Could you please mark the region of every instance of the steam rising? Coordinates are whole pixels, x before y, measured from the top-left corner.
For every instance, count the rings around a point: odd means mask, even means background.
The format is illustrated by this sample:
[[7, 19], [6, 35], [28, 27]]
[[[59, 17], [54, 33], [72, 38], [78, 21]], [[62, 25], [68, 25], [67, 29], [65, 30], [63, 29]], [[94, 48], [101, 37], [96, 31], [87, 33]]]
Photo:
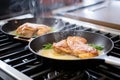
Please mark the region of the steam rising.
[[0, 0], [0, 4], [1, 8], [0, 8], [2, 11], [1, 10], [0, 15], [1, 17], [6, 16], [12, 17], [23, 14], [31, 12], [29, 13], [31, 13], [36, 17], [41, 16], [39, 17], [44, 17], [54, 15], [52, 14], [52, 10], [53, 10], [66, 6], [76, 3], [80, 3], [78, 2], [82, 0]]
[[47, 17], [53, 15], [52, 12], [52, 10], [57, 9], [61, 7], [62, 7], [72, 4], [78, 3], [82, 0], [31, 0], [30, 3], [29, 7], [30, 5], [31, 14], [32, 12], [35, 16], [36, 17], [40, 16], [41, 17]]

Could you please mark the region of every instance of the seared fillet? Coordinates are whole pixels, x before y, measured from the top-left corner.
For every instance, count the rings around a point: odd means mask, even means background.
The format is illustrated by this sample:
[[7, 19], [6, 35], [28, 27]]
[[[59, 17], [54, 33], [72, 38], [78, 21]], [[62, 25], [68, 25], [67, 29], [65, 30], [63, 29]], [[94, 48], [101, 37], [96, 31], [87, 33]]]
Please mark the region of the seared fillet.
[[35, 26], [39, 26], [37, 24], [29, 23], [24, 23], [24, 24], [18, 27], [16, 31], [16, 35], [17, 34], [21, 37], [30, 38], [34, 35], [37, 30], [37, 27]]
[[67, 43], [69, 47], [72, 51], [72, 55], [82, 58], [88, 58], [93, 57], [98, 55], [98, 51], [96, 49], [92, 47], [87, 44], [84, 43], [88, 42], [83, 38], [77, 36], [71, 37], [71, 36], [67, 38]]
[[70, 36], [68, 37], [67, 38], [67, 39], [59, 41], [60, 42], [54, 43], [53, 42], [53, 47], [56, 52], [60, 53], [64, 53], [68, 54], [81, 58], [87, 58], [94, 57], [98, 55], [98, 51], [94, 48], [90, 46], [87, 44], [86, 45], [87, 41], [85, 38], [77, 36]]
[[86, 44], [87, 42], [88, 41], [84, 38], [79, 36], [69, 36], [67, 37], [67, 41], [68, 43], [66, 44], [71, 43], [71, 45], [74, 45], [74, 43], [77, 44], [81, 44], [82, 43]]
[[64, 40], [62, 40], [56, 43], [53, 43], [53, 47], [56, 52], [61, 53], [65, 53], [69, 54], [72, 53], [72, 52], [67, 43], [66, 39]]
[[36, 34], [39, 36], [49, 32], [51, 31], [51, 28], [45, 25], [39, 25], [41, 26], [37, 27], [38, 30]]
[[51, 28], [45, 25], [40, 24], [28, 23], [24, 23], [23, 25], [19, 26], [16, 30], [16, 34], [17, 34], [21, 37], [30, 38], [35, 35], [39, 36], [51, 31]]

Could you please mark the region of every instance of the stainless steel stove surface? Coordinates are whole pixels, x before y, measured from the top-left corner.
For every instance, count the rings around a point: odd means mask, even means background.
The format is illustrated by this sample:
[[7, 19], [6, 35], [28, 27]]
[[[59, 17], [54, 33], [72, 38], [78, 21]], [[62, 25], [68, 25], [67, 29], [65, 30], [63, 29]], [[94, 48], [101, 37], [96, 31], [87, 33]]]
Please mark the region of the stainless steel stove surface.
[[[120, 78], [120, 67], [107, 64], [103, 63], [100, 63], [100, 65], [92, 67], [92, 68], [79, 69], [75, 70], [55, 69], [49, 66], [45, 65], [44, 64], [40, 59], [37, 59], [36, 55], [29, 51], [29, 50], [27, 47], [27, 43], [12, 39], [12, 40], [8, 38], [9, 37], [1, 32], [0, 33], [0, 70], [5, 74], [3, 80], [119, 80]], [[101, 34], [106, 36], [112, 39], [115, 45], [113, 49], [108, 55], [111, 55], [120, 58], [120, 35], [119, 30], [116, 30], [92, 24], [74, 20], [66, 18], [61, 17], [57, 17], [59, 18], [63, 21], [64, 21], [66, 26], [64, 27], [62, 31], [65, 30], [80, 30], [93, 32]], [[1, 76], [0, 77], [3, 77], [0, 73]], [[10, 77], [12, 78], [9, 78]]]

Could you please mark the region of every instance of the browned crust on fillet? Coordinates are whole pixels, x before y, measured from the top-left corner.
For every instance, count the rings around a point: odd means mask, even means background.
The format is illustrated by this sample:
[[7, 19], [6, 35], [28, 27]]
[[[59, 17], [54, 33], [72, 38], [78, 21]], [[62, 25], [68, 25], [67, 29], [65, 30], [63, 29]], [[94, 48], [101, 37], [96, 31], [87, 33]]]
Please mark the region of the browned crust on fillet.
[[77, 36], [70, 36], [68, 37], [67, 38], [67, 39], [59, 41], [59, 42], [53, 44], [53, 47], [56, 52], [60, 53], [64, 53], [68, 54], [81, 58], [88, 58], [98, 56], [98, 51], [94, 48], [90, 46], [87, 44], [86, 45], [87, 41], [85, 38]]

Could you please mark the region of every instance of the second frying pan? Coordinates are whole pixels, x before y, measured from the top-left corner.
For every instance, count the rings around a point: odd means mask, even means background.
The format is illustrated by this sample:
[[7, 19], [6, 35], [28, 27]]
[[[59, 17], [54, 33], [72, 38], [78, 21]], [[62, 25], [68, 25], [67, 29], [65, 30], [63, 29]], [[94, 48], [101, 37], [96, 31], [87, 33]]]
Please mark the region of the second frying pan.
[[[44, 35], [36, 38], [29, 43], [29, 48], [33, 53], [37, 54], [39, 58], [44, 58], [42, 59], [46, 61], [46, 63], [47, 63], [51, 61], [52, 62], [54, 63], [52, 65], [56, 64], [59, 65], [66, 66], [64, 65], [69, 65], [70, 68], [70, 66], [85, 65], [89, 65], [87, 64], [94, 65], [96, 63], [98, 63], [102, 61], [106, 62], [104, 63], [112, 64], [120, 66], [120, 59], [117, 58], [112, 56], [107, 56], [107, 52], [108, 53], [113, 49], [114, 43], [113, 44], [112, 40], [105, 36], [95, 33], [88, 32], [84, 31], [66, 31], [62, 32], [56, 32]], [[50, 58], [48, 55], [47, 57], [40, 55], [41, 54], [37, 52], [41, 49], [42, 49], [44, 44], [50, 43], [57, 42], [61, 40], [65, 39], [69, 36], [81, 36], [87, 39], [88, 41], [88, 43], [98, 45], [102, 45], [104, 47], [103, 52], [103, 53], [98, 56], [91, 58], [83, 59], [67, 60], [58, 59]]]
[[[20, 19], [11, 20], [7, 22], [7, 23], [2, 26], [0, 30], [4, 33], [8, 35], [8, 36], [14, 38], [12, 37], [16, 38], [16, 34], [10, 34], [11, 31], [15, 31], [19, 26], [27, 22], [39, 24], [43, 24], [48, 26], [52, 28], [53, 28], [55, 29], [51, 32], [56, 32], [63, 28], [65, 26], [64, 22], [59, 19], [51, 17], [47, 18], [34, 18]], [[24, 40], [26, 41], [30, 39], [28, 39], [18, 38], [17, 36], [17, 39]]]

